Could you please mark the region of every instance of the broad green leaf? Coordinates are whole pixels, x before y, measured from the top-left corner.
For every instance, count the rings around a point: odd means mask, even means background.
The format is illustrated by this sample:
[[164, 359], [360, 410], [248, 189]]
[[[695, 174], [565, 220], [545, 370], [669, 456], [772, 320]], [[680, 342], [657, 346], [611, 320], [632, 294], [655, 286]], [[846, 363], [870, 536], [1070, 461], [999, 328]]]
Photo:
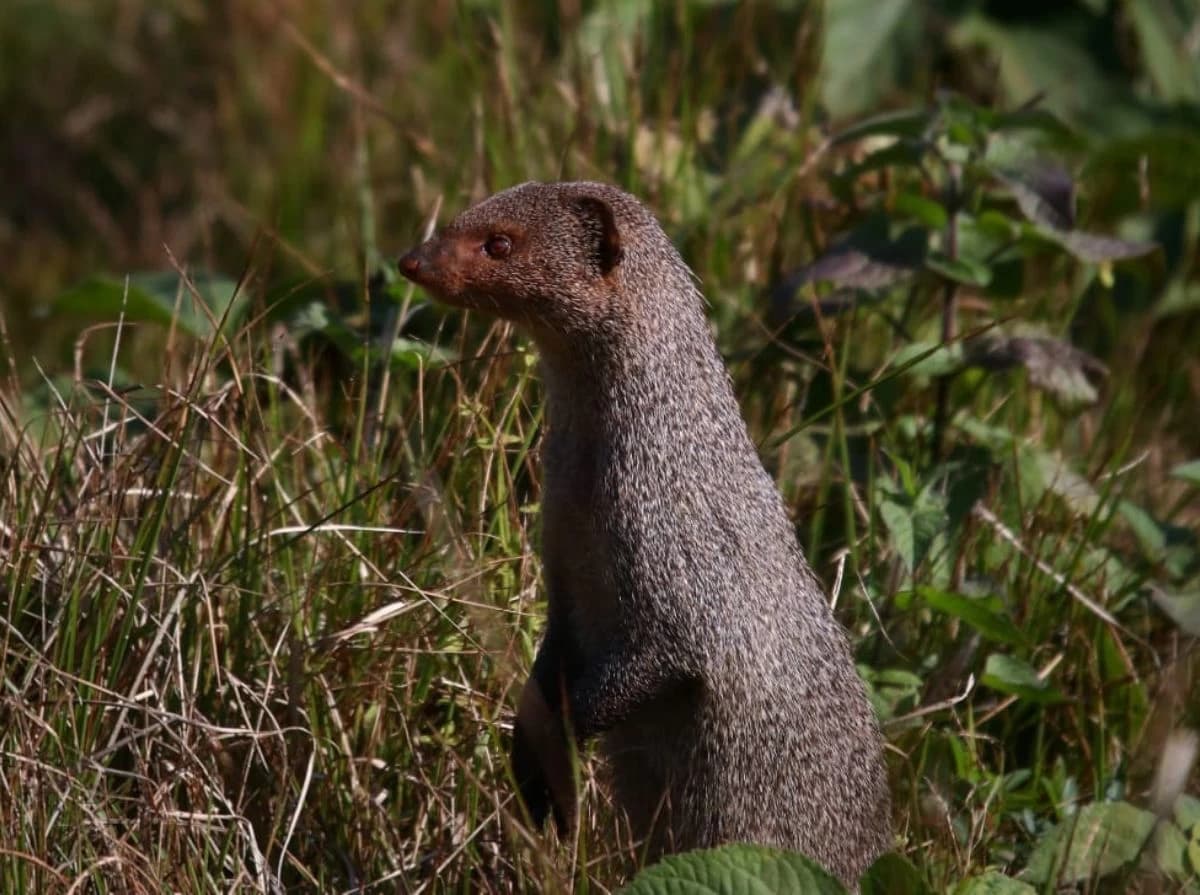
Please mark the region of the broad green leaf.
[[926, 604], [939, 611], [962, 620], [991, 640], [1013, 646], [1022, 644], [1025, 640], [1021, 632], [1008, 616], [994, 606], [999, 602], [994, 598], [977, 598], [921, 586], [917, 591]]
[[1155, 865], [1161, 872], [1175, 879], [1187, 879], [1191, 874], [1188, 867], [1189, 862], [1187, 857], [1189, 840], [1175, 824], [1163, 821], [1156, 826], [1153, 833], [1153, 840], [1149, 851]]
[[940, 252], [931, 251], [927, 257], [925, 263], [927, 268], [948, 278], [965, 285], [984, 289], [991, 281], [991, 272], [985, 264], [965, 257], [951, 258]]
[[879, 510], [890, 536], [890, 541], [910, 573], [914, 572], [927, 555], [946, 525], [946, 508], [944, 500], [929, 487], [914, 495], [909, 495], [900, 488], [881, 479]]
[[[1183, 794], [1177, 797], [1174, 807], [1174, 820], [1183, 831], [1200, 832], [1200, 799], [1186, 794]], [[1200, 864], [1196, 868], [1200, 871]]]
[[990, 871], [962, 882], [954, 889], [954, 895], [1036, 895], [1036, 890], [1028, 884], [995, 871]]
[[885, 721], [909, 710], [918, 702], [924, 683], [923, 678], [904, 669], [888, 668], [877, 670], [867, 666], [860, 666], [858, 671], [868, 685], [868, 694], [877, 716]]
[[1053, 880], [1057, 884], [1073, 884], [1101, 878], [1137, 859], [1155, 824], [1154, 814], [1124, 802], [1105, 802], [1086, 805], [1076, 815], [1065, 820], [1045, 835], [1038, 843], [1023, 875], [1037, 885]]
[[1200, 828], [1194, 828], [1187, 847], [1187, 857], [1193, 874], [1200, 876]]
[[1166, 549], [1166, 533], [1150, 514], [1140, 507], [1126, 500], [1122, 500], [1118, 505], [1119, 512], [1135, 535], [1146, 557], [1155, 561], [1161, 558]]
[[237, 284], [226, 278], [199, 272], [189, 274], [187, 284], [174, 272], [143, 272], [128, 276], [128, 286], [123, 279], [101, 275], [93, 276], [58, 295], [54, 302], [54, 309], [101, 319], [116, 321], [123, 313], [126, 320], [148, 322], [169, 325], [173, 323], [192, 336], [206, 340], [229, 308], [227, 329], [239, 321], [248, 303], [236, 293]]
[[1046, 681], [1040, 678], [1034, 668], [1022, 659], [1003, 654], [993, 654], [988, 657], [983, 674], [980, 679], [982, 684], [996, 690], [1018, 696], [1031, 701], [1043, 703], [1061, 701], [1061, 694]]
[[1178, 465], [1171, 470], [1170, 476], [1181, 479], [1195, 485], [1200, 485], [1200, 459]]
[[877, 859], [867, 871], [860, 883], [860, 895], [930, 895], [933, 891], [926, 883], [917, 867], [906, 858], [893, 852], [889, 852]]
[[899, 215], [908, 216], [916, 219], [930, 230], [941, 230], [946, 227], [948, 220], [947, 212], [941, 204], [918, 194], [910, 192], [901, 192], [894, 198], [893, 209]]
[[700, 850], [671, 856], [639, 874], [632, 883], [620, 891], [626, 895], [771, 895], [784, 892], [800, 895], [845, 895], [845, 888], [817, 864], [802, 855], [759, 846], [730, 845], [714, 849]]
[[1047, 490], [1061, 499], [1072, 512], [1081, 517], [1089, 517], [1094, 514], [1099, 504], [1100, 496], [1088, 480], [1073, 470], [1067, 460], [1058, 455], [1029, 447], [1022, 450], [1018, 461], [1021, 465], [1023, 485], [1033, 485], [1029, 495], [1036, 500]]
[[836, 118], [852, 115], [874, 106], [887, 86], [903, 81], [902, 72], [906, 61], [916, 50], [923, 33], [921, 5], [909, 0], [841, 0], [826, 6], [822, 54], [819, 72], [822, 102]]
[[1150, 592], [1155, 603], [1184, 631], [1193, 636], [1200, 636], [1200, 589], [1185, 592], [1173, 593], [1154, 587]]

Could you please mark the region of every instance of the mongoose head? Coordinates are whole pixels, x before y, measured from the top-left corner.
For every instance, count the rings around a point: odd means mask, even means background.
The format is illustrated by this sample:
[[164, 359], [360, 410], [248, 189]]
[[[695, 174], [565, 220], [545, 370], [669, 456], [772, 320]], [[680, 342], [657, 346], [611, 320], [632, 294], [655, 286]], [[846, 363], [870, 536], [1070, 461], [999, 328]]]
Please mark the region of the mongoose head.
[[525, 325], [537, 336], [567, 335], [591, 329], [621, 314], [632, 290], [622, 286], [628, 279], [629, 244], [646, 242], [645, 234], [669, 244], [652, 215], [637, 200], [614, 187], [599, 183], [529, 183], [506, 189], [463, 212], [435, 236], [407, 254], [398, 262], [401, 272], [442, 301], [452, 305], [482, 311]]

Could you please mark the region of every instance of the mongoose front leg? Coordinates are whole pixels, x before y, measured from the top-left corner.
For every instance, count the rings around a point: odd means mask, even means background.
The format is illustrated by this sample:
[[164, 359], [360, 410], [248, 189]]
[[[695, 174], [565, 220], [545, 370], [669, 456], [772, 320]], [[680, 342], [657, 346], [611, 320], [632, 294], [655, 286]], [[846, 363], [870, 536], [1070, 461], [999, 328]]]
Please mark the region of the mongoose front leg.
[[564, 834], [574, 828], [576, 813], [575, 780], [572, 745], [568, 736], [562, 708], [567, 691], [565, 657], [558, 626], [551, 622], [536, 658], [532, 672], [523, 689], [514, 728], [512, 751], [512, 766], [519, 793], [537, 827], [542, 827], [548, 814], [552, 809], [557, 828]]
[[683, 648], [684, 640], [647, 626], [639, 629], [634, 637], [624, 635], [615, 641], [571, 682], [568, 692], [569, 724], [576, 738], [581, 742], [603, 733], [627, 720], [636, 712], [689, 684], [701, 680], [694, 663], [689, 662]]

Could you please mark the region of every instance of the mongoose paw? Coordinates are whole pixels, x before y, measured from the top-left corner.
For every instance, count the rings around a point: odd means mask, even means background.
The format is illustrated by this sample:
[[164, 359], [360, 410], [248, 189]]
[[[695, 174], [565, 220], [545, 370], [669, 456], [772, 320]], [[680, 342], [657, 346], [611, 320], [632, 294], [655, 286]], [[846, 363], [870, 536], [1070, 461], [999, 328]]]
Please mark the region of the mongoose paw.
[[[550, 809], [550, 792], [549, 787], [523, 725], [518, 722], [514, 728], [514, 738], [511, 757], [512, 769], [519, 795], [526, 808], [535, 827], [540, 829], [544, 824]], [[556, 810], [555, 819], [561, 830], [561, 818]]]

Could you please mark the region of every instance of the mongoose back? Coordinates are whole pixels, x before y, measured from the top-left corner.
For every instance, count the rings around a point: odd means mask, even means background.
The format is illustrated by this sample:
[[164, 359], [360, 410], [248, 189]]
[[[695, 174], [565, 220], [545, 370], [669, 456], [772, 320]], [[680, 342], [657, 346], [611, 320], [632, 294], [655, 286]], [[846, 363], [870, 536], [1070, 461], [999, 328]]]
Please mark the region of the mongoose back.
[[739, 840], [796, 849], [819, 861], [850, 886], [890, 842], [890, 809], [880, 734], [844, 635], [800, 549], [784, 506], [751, 441], [704, 314], [704, 302], [691, 273], [650, 211], [632, 196], [608, 184], [523, 183], [470, 208], [399, 262], [402, 272], [444, 302], [512, 320], [530, 332], [540, 352], [549, 425], [543, 443], [542, 555], [549, 607], [547, 628], [518, 712], [513, 749], [514, 776], [536, 823], [552, 810], [561, 825], [571, 825], [576, 813], [566, 739], [600, 737], [615, 799], [652, 856]]

